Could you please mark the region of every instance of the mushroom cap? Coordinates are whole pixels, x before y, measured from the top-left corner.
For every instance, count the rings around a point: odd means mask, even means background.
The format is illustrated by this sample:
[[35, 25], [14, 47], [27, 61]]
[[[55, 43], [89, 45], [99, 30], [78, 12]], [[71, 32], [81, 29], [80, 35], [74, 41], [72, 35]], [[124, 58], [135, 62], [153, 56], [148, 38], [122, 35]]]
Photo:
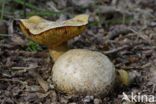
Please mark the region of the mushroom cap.
[[115, 68], [111, 61], [108, 58], [108, 57], [99, 52], [92, 51], [84, 49], [73, 49], [68, 51], [58, 58], [53, 67], [52, 72], [52, 79], [55, 86], [57, 90], [68, 94], [89, 95], [93, 95], [97, 96], [101, 95], [105, 95], [112, 89], [115, 79]]
[[88, 22], [88, 15], [82, 14], [77, 16], [72, 19], [64, 21], [55, 21], [57, 22], [47, 20], [42, 18], [38, 16], [33, 16], [28, 19], [20, 19], [19, 21], [19, 25], [22, 31], [26, 36], [34, 41], [47, 46], [51, 48], [54, 48], [61, 44], [78, 35], [84, 31]]

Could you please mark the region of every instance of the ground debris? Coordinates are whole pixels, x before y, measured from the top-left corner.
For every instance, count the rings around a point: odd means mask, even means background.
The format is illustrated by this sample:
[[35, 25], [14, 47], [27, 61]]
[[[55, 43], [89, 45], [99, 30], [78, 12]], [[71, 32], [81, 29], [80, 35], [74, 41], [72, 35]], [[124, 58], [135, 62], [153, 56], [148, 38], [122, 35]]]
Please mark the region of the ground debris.
[[[32, 0], [27, 0], [25, 8], [21, 3], [11, 2], [6, 2], [6, 14], [2, 16], [5, 20], [0, 22], [0, 103], [3, 104], [122, 104], [122, 93], [130, 94], [131, 92], [138, 93], [143, 93], [151, 95], [151, 94], [156, 95], [156, 87], [155, 83], [156, 79], [155, 75], [156, 55], [156, 27], [155, 23], [156, 9], [156, 0], [103, 0], [105, 1], [99, 0], [95, 1], [89, 0], [81, 0], [77, 2], [76, 0], [55, 0], [51, 1], [45, 0], [44, 2], [41, 0], [36, 1]], [[33, 14], [34, 12], [30, 4], [28, 3], [36, 5], [37, 9], [42, 8], [46, 8], [51, 11], [49, 15], [47, 12], [40, 12], [44, 14], [39, 14], [35, 11], [35, 15], [40, 15], [51, 20], [62, 19], [67, 19], [75, 15], [82, 13], [86, 13], [90, 15], [89, 23], [87, 28], [85, 32], [72, 40], [68, 44], [70, 48], [82, 48], [86, 49], [95, 50], [107, 55], [112, 61], [115, 64], [116, 70], [124, 69], [128, 72], [132, 72], [131, 75], [132, 78], [137, 76], [130, 86], [120, 86], [122, 87], [115, 86], [113, 93], [110, 94], [104, 97], [86, 96], [67, 95], [60, 92], [55, 89], [55, 87], [51, 81], [51, 70], [53, 63], [49, 55], [47, 50], [43, 51], [34, 51], [26, 50], [29, 46], [27, 43], [29, 42], [18, 29], [14, 29], [14, 26], [10, 23], [5, 22], [15, 17], [16, 19], [24, 15], [23, 13], [26, 12], [28, 16]], [[13, 7], [17, 12], [11, 12]], [[7, 14], [7, 9], [10, 11]], [[43, 45], [43, 49], [46, 49]]]

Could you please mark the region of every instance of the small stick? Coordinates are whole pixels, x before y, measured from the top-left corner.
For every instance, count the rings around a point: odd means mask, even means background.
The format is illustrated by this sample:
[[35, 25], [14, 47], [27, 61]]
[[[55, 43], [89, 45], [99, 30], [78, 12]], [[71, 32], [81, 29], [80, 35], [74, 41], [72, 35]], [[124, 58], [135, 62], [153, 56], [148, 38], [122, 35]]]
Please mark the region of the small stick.
[[155, 92], [156, 84], [153, 84], [152, 93], [154, 93]]
[[16, 79], [17, 80], [13, 79], [1, 78], [0, 81], [2, 81], [13, 82], [17, 82], [23, 85], [27, 85], [27, 82], [24, 82], [20, 80]]
[[122, 50], [128, 48], [128, 47], [129, 46], [125, 45], [121, 47], [118, 47], [118, 48], [111, 50], [102, 52], [105, 54], [111, 54]]
[[6, 34], [0, 34], [0, 37], [10, 37], [12, 35]]
[[144, 35], [139, 32], [138, 32], [131, 28], [129, 28], [132, 32], [136, 34], [136, 35], [149, 43], [151, 43], [150, 39], [145, 35]]

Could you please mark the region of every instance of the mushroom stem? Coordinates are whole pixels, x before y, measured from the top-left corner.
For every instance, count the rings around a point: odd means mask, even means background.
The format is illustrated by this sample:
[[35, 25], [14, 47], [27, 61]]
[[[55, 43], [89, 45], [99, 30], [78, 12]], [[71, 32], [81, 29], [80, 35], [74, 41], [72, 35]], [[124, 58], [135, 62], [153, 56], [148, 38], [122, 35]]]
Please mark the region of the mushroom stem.
[[67, 43], [64, 43], [59, 46], [55, 48], [49, 48], [49, 51], [50, 55], [55, 63], [56, 59], [57, 61], [57, 58], [67, 51], [68, 49]]

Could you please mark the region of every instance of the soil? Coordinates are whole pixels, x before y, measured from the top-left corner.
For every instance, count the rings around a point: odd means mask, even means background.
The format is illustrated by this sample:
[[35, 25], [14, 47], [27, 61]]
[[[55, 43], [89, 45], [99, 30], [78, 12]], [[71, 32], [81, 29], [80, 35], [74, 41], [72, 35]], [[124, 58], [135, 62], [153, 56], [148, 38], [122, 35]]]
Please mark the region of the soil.
[[[135, 104], [134, 102], [122, 102], [123, 92], [130, 96], [132, 92], [135, 94], [144, 94], [156, 96], [156, 23], [156, 4], [155, 0], [107, 0], [79, 0], [79, 2], [76, 0], [52, 0], [54, 1], [46, 0], [45, 1], [39, 0], [37, 2], [34, 0], [27, 0], [26, 5], [13, 1], [6, 1], [3, 15], [3, 19], [0, 23], [0, 103], [3, 104]], [[85, 95], [87, 96], [69, 95], [65, 94], [56, 90], [51, 78], [51, 71], [54, 63], [48, 53], [47, 47], [37, 44], [26, 38], [16, 25], [13, 24], [13, 20], [20, 18], [26, 18], [32, 15], [39, 15], [50, 20], [62, 20], [70, 18], [81, 13], [86, 13], [90, 15], [89, 23], [86, 30], [79, 36], [69, 41], [68, 45], [71, 49], [76, 48], [83, 48], [98, 51], [108, 56], [115, 66], [117, 70], [125, 70], [131, 74], [131, 76], [135, 76], [130, 84], [126, 86], [120, 83], [117, 83], [111, 93], [106, 96], [99, 96], [101, 97]], [[43, 7], [46, 11], [51, 11], [50, 14], [40, 14], [38, 12], [34, 12], [34, 6], [36, 6], [39, 12]], [[139, 102], [137, 104], [153, 104], [148, 102]]]

